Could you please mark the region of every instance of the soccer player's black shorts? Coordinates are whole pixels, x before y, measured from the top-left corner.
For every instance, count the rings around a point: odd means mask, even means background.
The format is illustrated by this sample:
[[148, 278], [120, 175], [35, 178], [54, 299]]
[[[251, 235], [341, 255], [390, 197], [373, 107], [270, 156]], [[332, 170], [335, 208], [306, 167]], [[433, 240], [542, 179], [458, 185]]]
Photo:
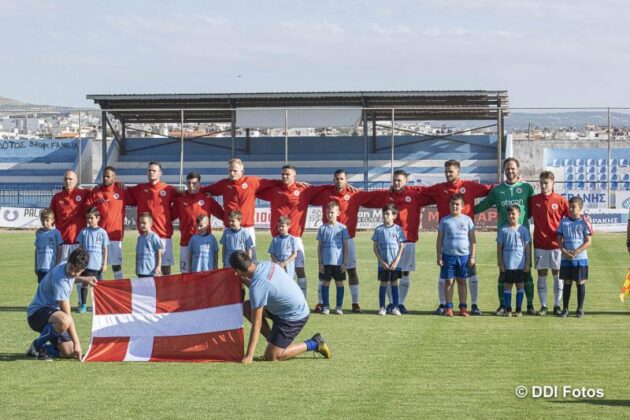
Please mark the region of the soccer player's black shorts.
[[[102, 271], [98, 270], [86, 269], [82, 272], [81, 276], [93, 276], [98, 280], [102, 280]], [[85, 285], [82, 285], [83, 288], [87, 288], [88, 286], [84, 284]]]
[[41, 283], [41, 281], [46, 275], [50, 271], [44, 271], [38, 270], [37, 273], [37, 277], [38, 283]]
[[588, 280], [588, 260], [562, 260], [561, 262], [560, 273], [559, 277], [563, 280], [577, 281]]
[[[44, 307], [39, 309], [34, 313], [27, 318], [28, 323], [30, 328], [36, 332], [41, 333], [44, 328], [49, 322], [50, 316], [56, 312], [60, 311], [59, 309], [52, 307]], [[58, 337], [57, 342], [67, 342], [72, 341], [67, 331], [65, 331]]]
[[334, 279], [336, 281], [342, 281], [346, 280], [346, 272], [341, 272], [341, 266], [335, 265], [324, 265], [324, 273], [319, 273], [319, 279], [325, 281], [329, 281]]
[[523, 270], [507, 270], [503, 273], [502, 274], [504, 283], [512, 284], [523, 283], [524, 283], [525, 279], [525, 274]]
[[299, 334], [308, 321], [309, 316], [296, 321], [290, 321], [279, 317], [266, 310], [265, 311], [265, 316], [271, 319], [273, 323], [268, 341], [268, 343], [281, 348], [287, 348]]
[[382, 282], [392, 282], [402, 278], [402, 270], [398, 268], [395, 270], [386, 270], [379, 267], [378, 274], [378, 280]]

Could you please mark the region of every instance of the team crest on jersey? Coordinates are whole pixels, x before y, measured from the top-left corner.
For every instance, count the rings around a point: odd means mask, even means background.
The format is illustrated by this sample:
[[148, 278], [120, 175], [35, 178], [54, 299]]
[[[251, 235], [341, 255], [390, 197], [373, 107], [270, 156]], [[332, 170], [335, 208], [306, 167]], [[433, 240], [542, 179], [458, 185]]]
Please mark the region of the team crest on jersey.
[[412, 201], [412, 198], [409, 196], [405, 196], [405, 200], [408, 204], [409, 203]]
[[165, 197], [166, 196], [166, 192], [165, 190], [161, 190], [163, 191], [159, 191], [161, 192], [159, 193], [161, 197]]
[[349, 201], [350, 197], [350, 196], [349, 194], [345, 194], [343, 198], [344, 198], [345, 201]]
[[79, 196], [75, 196], [77, 197], [75, 198], [77, 202], [80, 202], [82, 199], [82, 197], [78, 195]]
[[117, 193], [114, 193], [113, 195], [114, 199], [119, 199], [120, 197], [121, 196]]
[[243, 189], [247, 189], [248, 188], [248, 184], [245, 182], [241, 185]]
[[205, 203], [205, 201], [203, 200], [199, 200], [198, 203], [199, 206], [203, 206]]
[[465, 194], [466, 193], [466, 189], [465, 187], [461, 187], [459, 191], [461, 194]]
[[300, 196], [300, 191], [297, 190], [293, 192], [293, 195], [297, 197]]
[[553, 203], [551, 206], [553, 210], [557, 210], [558, 209], [558, 205], [557, 203]]
[[517, 192], [518, 194], [522, 193], [522, 188], [518, 187], [520, 188], [516, 188], [515, 192], [516, 190], [516, 194]]

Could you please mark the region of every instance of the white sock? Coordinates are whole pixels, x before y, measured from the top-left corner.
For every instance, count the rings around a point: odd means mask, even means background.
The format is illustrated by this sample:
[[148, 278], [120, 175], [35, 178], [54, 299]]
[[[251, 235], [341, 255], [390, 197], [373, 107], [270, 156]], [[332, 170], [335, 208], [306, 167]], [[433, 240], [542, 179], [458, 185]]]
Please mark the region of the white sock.
[[445, 297], [445, 289], [444, 291], [445, 285], [445, 279], [439, 278], [438, 279], [438, 291], [439, 303], [440, 305], [444, 305], [446, 304]]
[[305, 277], [303, 278], [298, 278], [297, 282], [304, 295], [305, 299], [307, 296], [307, 278]]
[[317, 289], [318, 293], [318, 304], [323, 304], [322, 295], [322, 293], [321, 288], [323, 284], [323, 281], [321, 280], [319, 280]]
[[410, 277], [411, 276], [407, 275], [401, 278], [399, 285], [399, 303], [400, 305], [404, 305], [409, 290], [410, 284]]
[[78, 305], [80, 306], [83, 304], [85, 304], [85, 302], [82, 302], [81, 295], [82, 284], [80, 283], [78, 284], [76, 284], [76, 288], [78, 296]]
[[559, 279], [559, 275], [553, 275], [554, 289], [554, 306], [560, 307], [562, 306], [562, 302], [564, 283], [563, 281]]
[[477, 275], [476, 274], [468, 278], [468, 282], [472, 305], [477, 305], [478, 303], [479, 285], [479, 280]]
[[543, 307], [547, 307], [547, 276], [539, 276], [538, 279], [537, 284], [537, 288], [540, 302]]
[[114, 277], [116, 279], [123, 279], [123, 272], [121, 271], [113, 271]]
[[351, 285], [349, 286], [353, 304], [358, 304], [359, 302], [359, 286], [358, 284], [356, 285]]

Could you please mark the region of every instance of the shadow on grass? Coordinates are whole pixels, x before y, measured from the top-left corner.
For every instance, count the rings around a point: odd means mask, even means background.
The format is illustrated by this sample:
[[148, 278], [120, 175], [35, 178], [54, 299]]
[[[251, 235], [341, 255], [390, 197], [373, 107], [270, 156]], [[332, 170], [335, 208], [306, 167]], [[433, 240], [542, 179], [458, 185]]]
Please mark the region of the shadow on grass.
[[22, 306], [0, 306], [0, 312], [26, 312], [27, 308], [28, 307]]
[[31, 359], [31, 360], [35, 360], [34, 358], [26, 356], [25, 353], [0, 353], [0, 362], [11, 362], [15, 361]]
[[618, 400], [596, 399], [589, 400], [575, 400], [569, 401], [565, 400], [559, 401], [561, 400], [553, 400], [549, 402], [557, 404], [586, 404], [604, 406], [613, 406], [626, 407], [630, 407], [630, 400]]

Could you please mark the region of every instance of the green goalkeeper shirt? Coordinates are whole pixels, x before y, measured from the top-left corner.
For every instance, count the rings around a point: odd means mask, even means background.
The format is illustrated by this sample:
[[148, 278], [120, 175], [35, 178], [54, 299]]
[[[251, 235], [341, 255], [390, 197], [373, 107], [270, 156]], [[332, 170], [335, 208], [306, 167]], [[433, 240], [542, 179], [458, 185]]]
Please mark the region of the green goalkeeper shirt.
[[519, 206], [521, 211], [519, 223], [529, 229], [528, 217], [528, 201], [534, 194], [534, 190], [531, 184], [520, 181], [514, 184], [503, 183], [493, 188], [485, 199], [473, 208], [475, 213], [480, 213], [492, 207], [497, 207], [498, 219], [497, 227], [500, 228], [507, 224], [507, 211], [508, 207], [515, 204]]

